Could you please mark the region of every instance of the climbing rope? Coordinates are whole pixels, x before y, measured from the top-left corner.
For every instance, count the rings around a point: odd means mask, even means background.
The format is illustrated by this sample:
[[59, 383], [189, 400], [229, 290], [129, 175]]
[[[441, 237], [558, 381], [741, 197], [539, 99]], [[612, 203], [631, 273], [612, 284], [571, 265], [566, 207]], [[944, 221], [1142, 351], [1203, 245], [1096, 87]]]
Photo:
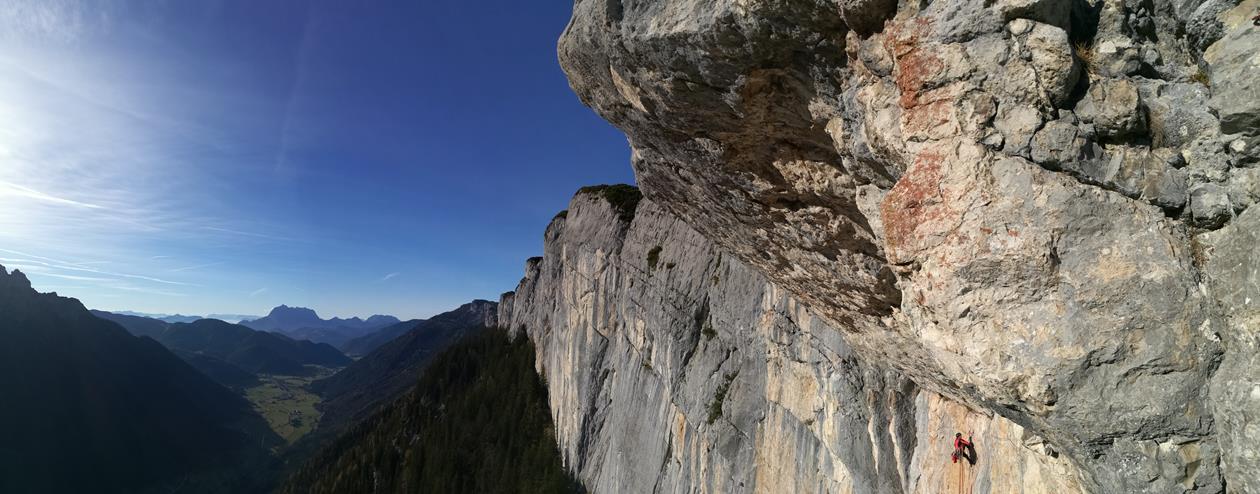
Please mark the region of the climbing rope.
[[962, 462], [956, 462], [957, 466], [957, 475], [956, 490], [957, 494], [963, 494], [963, 471]]
[[967, 494], [972, 494], [974, 486], [974, 478], [975, 472], [973, 468], [971, 468], [975, 465], [968, 465], [965, 469], [967, 472], [967, 479], [966, 490]]
[[972, 494], [974, 481], [973, 480], [974, 471], [967, 466], [968, 460], [964, 458], [960, 458], [958, 465], [958, 477], [957, 494]]
[[[974, 472], [968, 465], [971, 461], [971, 455], [967, 454], [967, 448], [965, 447], [956, 452], [957, 476], [957, 494], [973, 494]], [[970, 432], [967, 438], [971, 439]]]

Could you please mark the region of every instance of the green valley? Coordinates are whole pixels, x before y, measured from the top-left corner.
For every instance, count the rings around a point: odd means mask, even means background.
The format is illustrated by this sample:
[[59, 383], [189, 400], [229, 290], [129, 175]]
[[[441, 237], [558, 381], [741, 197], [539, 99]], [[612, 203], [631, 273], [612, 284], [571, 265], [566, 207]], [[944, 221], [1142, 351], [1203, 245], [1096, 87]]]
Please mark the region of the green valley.
[[268, 423], [274, 432], [291, 444], [315, 429], [319, 422], [321, 414], [317, 407], [321, 400], [319, 396], [308, 389], [309, 384], [315, 380], [331, 376], [337, 370], [314, 366], [306, 366], [311, 374], [302, 376], [258, 375], [259, 384], [245, 390], [244, 395], [254, 408]]

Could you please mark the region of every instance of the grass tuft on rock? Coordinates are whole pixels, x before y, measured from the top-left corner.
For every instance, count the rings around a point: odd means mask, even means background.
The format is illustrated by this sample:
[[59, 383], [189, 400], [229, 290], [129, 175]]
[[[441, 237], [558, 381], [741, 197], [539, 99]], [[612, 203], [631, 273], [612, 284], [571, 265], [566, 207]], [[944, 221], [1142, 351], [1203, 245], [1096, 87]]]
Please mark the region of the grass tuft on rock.
[[1193, 75], [1189, 76], [1191, 81], [1199, 84], [1205, 87], [1210, 87], [1210, 80], [1206, 72], [1200, 66]]
[[638, 188], [627, 184], [616, 184], [612, 185], [599, 185], [583, 187], [577, 192], [581, 194], [598, 194], [611, 204], [617, 211], [620, 219], [627, 222], [633, 219], [638, 205], [642, 198], [642, 194]]
[[724, 375], [722, 385], [721, 383], [715, 391], [713, 399], [709, 404], [707, 408], [708, 413], [707, 420], [707, 424], [713, 424], [717, 418], [721, 417], [723, 412], [722, 407], [723, 404], [732, 382], [738, 373], [729, 373]]
[[1084, 42], [1079, 42], [1074, 45], [1074, 52], [1076, 56], [1080, 61], [1085, 72], [1092, 76], [1098, 73], [1096, 54], [1091, 43]]
[[655, 269], [659, 261], [659, 257], [662, 250], [662, 246], [658, 245], [650, 249], [648, 253], [646, 258], [650, 272]]

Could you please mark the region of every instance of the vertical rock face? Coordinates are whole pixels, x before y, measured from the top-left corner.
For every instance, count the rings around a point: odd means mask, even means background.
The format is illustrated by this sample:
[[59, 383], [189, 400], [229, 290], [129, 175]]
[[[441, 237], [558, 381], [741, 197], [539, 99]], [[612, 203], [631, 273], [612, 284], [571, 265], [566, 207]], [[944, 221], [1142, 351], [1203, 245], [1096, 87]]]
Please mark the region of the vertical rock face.
[[1217, 299], [1227, 322], [1221, 332], [1229, 351], [1212, 385], [1212, 396], [1221, 444], [1225, 452], [1224, 459], [1230, 490], [1238, 492], [1260, 492], [1260, 376], [1260, 247], [1260, 209], [1246, 211], [1235, 222], [1223, 229], [1200, 236], [1202, 253], [1207, 258], [1206, 279]]
[[1085, 487], [1096, 492], [1216, 492], [1258, 484], [1256, 438], [1245, 430], [1254, 407], [1225, 402], [1241, 397], [1249, 340], [1219, 333], [1239, 333], [1237, 315], [1222, 316], [1220, 298], [1233, 281], [1205, 284], [1192, 238], [1207, 230], [1240, 231], [1230, 225], [1256, 200], [1254, 168], [1260, 160], [1254, 75], [1260, 32], [1249, 20], [1260, 4], [1207, 1], [943, 0], [899, 3], [822, 0], [579, 0], [559, 46], [559, 58], [578, 97], [629, 136], [636, 175], [647, 198], [811, 309], [857, 356], [928, 389], [1020, 425], [1081, 468]]
[[[555, 219], [546, 231], [544, 257], [529, 260], [521, 286], [501, 299], [499, 322], [536, 342], [538, 367], [548, 384], [557, 437], [568, 465], [593, 492], [847, 492], [880, 493], [992, 492], [1061, 493], [1082, 492], [1076, 467], [1037, 436], [1007, 420], [922, 389], [884, 363], [864, 357], [845, 341], [847, 337], [789, 294], [650, 201], [640, 203], [632, 220], [595, 192], [575, 196], [566, 215]], [[951, 462], [953, 434], [974, 431], [976, 464]]]

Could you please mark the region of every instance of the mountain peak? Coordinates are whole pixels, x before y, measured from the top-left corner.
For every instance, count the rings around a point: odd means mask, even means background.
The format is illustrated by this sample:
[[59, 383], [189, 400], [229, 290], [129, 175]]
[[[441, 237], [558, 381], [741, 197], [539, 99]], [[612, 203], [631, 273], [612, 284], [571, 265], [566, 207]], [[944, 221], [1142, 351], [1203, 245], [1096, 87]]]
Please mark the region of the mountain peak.
[[383, 324], [396, 324], [401, 322], [398, 318], [388, 315], [375, 314], [369, 317], [365, 321], [366, 323], [374, 325]]
[[311, 309], [303, 307], [292, 307], [285, 305], [281, 305], [272, 309], [268, 316], [277, 316], [291, 318], [299, 318], [316, 320], [320, 319], [317, 313]]
[[17, 269], [13, 269], [11, 273], [2, 265], [0, 265], [0, 287], [7, 288], [16, 288], [20, 290], [28, 290], [32, 288], [29, 280], [24, 273]]
[[0, 268], [0, 358], [7, 372], [0, 384], [0, 394], [5, 400], [4, 448], [22, 452], [20, 459], [6, 454], [4, 492], [160, 492], [194, 478], [208, 492], [254, 483], [254, 470], [227, 462], [224, 458], [262, 458], [282, 441], [244, 398], [211, 380], [152, 339], [133, 337], [114, 321], [92, 315], [77, 300], [34, 291], [23, 273]]
[[321, 318], [313, 309], [281, 305], [274, 308], [268, 316], [248, 321], [242, 321], [241, 324], [256, 330], [278, 332], [296, 339], [306, 339], [316, 342], [338, 344], [344, 341], [399, 322], [391, 316], [374, 316], [366, 321], [357, 317], [345, 319], [335, 317], [326, 320]]

